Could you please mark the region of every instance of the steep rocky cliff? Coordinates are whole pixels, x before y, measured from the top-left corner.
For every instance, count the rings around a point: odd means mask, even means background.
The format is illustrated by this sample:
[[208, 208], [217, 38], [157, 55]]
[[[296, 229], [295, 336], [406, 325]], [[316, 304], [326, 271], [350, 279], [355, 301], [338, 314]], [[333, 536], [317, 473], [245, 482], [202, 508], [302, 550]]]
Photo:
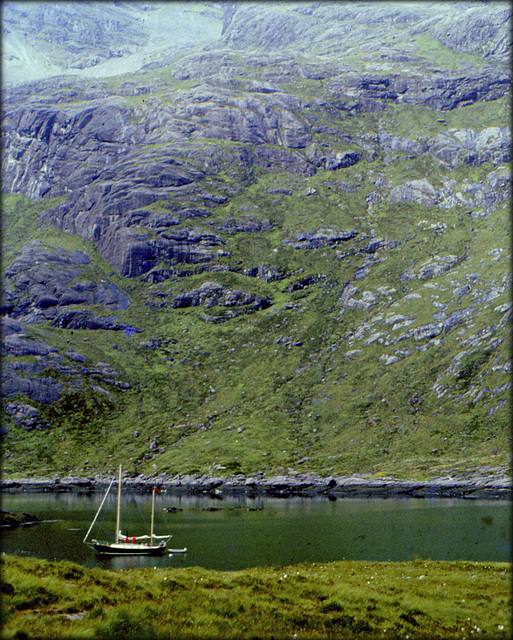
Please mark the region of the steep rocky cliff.
[[[3, 252], [3, 383], [7, 471], [105, 469], [118, 457], [133, 471], [245, 471], [309, 468], [323, 473], [384, 471], [408, 475], [507, 462], [510, 375], [508, 331], [510, 320], [509, 222], [511, 141], [509, 123], [510, 77], [510, 8], [502, 3], [456, 3], [443, 5], [339, 2], [195, 5], [200, 21], [223, 26], [209, 44], [168, 51], [136, 73], [87, 80], [65, 75], [5, 87], [2, 128]], [[94, 5], [76, 16], [78, 34], [116, 33], [111, 4]], [[57, 55], [74, 47], [66, 5], [49, 3], [46, 16], [66, 30]], [[142, 51], [151, 35], [135, 17], [118, 57]], [[158, 5], [116, 3], [117, 20], [158, 10]], [[112, 49], [92, 38], [87, 45], [103, 59]], [[16, 30], [23, 21], [11, 11], [9, 28]], [[73, 69], [90, 54], [78, 47]]]

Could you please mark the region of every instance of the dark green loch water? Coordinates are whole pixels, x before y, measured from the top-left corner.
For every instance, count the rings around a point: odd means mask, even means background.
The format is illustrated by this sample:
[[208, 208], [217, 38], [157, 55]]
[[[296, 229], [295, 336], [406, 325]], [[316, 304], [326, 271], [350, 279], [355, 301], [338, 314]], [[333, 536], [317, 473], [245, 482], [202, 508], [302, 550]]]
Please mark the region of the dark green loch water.
[[[3, 553], [57, 560], [67, 559], [89, 567], [122, 568], [141, 566], [199, 566], [220, 570], [235, 570], [258, 566], [283, 565], [302, 562], [325, 562], [338, 560], [395, 561], [415, 559], [487, 561], [511, 561], [511, 504], [506, 501], [477, 501], [449, 499], [339, 499], [332, 501], [326, 498], [278, 498], [252, 499], [244, 497], [218, 499], [162, 493], [157, 499], [155, 514], [155, 535], [173, 533], [169, 547], [187, 547], [187, 553], [155, 558], [124, 557], [100, 559], [82, 541], [101, 501], [103, 494], [6, 492], [2, 501], [5, 510], [17, 513], [27, 512], [47, 521], [34, 526], [2, 531], [2, 549]], [[131, 535], [149, 534], [151, 496], [133, 493], [125, 495], [122, 502], [122, 531]], [[116, 496], [109, 495], [98, 521], [103, 529], [95, 525], [91, 537], [111, 539], [115, 529]], [[163, 508], [174, 508], [182, 510], [169, 514]]]

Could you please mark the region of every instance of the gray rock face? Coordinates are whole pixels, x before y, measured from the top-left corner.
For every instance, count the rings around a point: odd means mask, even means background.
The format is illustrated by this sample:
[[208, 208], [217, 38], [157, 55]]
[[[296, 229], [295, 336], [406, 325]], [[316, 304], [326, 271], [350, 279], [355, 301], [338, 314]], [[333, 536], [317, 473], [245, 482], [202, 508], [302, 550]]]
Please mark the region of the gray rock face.
[[279, 93], [252, 95], [237, 97], [228, 91], [217, 88], [209, 84], [195, 88], [193, 91], [182, 91], [176, 102], [176, 107], [158, 107], [158, 114], [150, 110], [142, 121], [147, 131], [146, 138], [148, 143], [168, 143], [183, 136], [185, 132], [193, 139], [200, 138], [217, 138], [253, 144], [275, 144], [290, 148], [304, 148], [312, 138], [304, 125], [290, 108], [301, 106], [295, 97]]
[[486, 58], [495, 58], [505, 62], [508, 60], [511, 31], [510, 25], [511, 11], [505, 6], [491, 6], [485, 17], [479, 7], [469, 7], [462, 14], [448, 16], [429, 26], [429, 32], [444, 45], [460, 53], [477, 53]]
[[[352, 47], [363, 41], [366, 45], [365, 52], [377, 50], [383, 59], [401, 62], [415, 58], [415, 50], [404, 45], [409, 41], [408, 35], [412, 36], [418, 33], [429, 33], [447, 47], [463, 52], [474, 52], [507, 62], [509, 38], [508, 40], [510, 11], [505, 7], [494, 7], [494, 11], [484, 13], [477, 7], [466, 6], [457, 11], [450, 7], [439, 9], [436, 5], [425, 3], [409, 7], [383, 3], [371, 5], [344, 3], [304, 3], [294, 5], [287, 13], [269, 4], [264, 11], [251, 4], [239, 5], [224, 30], [223, 38], [226, 45], [239, 49], [256, 45], [266, 50], [277, 51], [290, 47], [305, 53], [310, 45], [323, 52], [337, 51], [337, 45], [350, 41]], [[394, 44], [386, 46], [384, 37], [391, 24], [399, 37]], [[329, 23], [329, 30], [323, 27]]]
[[378, 145], [384, 150], [389, 152], [396, 151], [404, 152], [408, 154], [417, 155], [424, 153], [429, 149], [425, 139], [423, 140], [413, 140], [406, 137], [401, 137], [381, 130], [378, 134]]
[[314, 249], [334, 246], [354, 238], [357, 234], [357, 230], [344, 230], [340, 231], [331, 229], [322, 229], [316, 232], [310, 232], [296, 233], [294, 236], [295, 240], [289, 239], [282, 240], [284, 244], [295, 249]]
[[[211, 206], [223, 201], [223, 197], [204, 193], [199, 185], [206, 175], [201, 169], [185, 165], [176, 146], [144, 154], [142, 163], [140, 149], [133, 146], [144, 140], [146, 144], [176, 141], [173, 127], [187, 111], [191, 119], [198, 118], [197, 135], [201, 138], [212, 136], [261, 144], [269, 142], [295, 148], [303, 146], [304, 126], [293, 116], [285, 96], [270, 106], [252, 98], [249, 103], [236, 98], [224, 115], [209, 102], [201, 107], [210, 117], [208, 123], [204, 116], [194, 115], [205, 97], [197, 90], [191, 95], [183, 94], [183, 101], [192, 100], [191, 107], [183, 106], [184, 113], [159, 108], [145, 112], [145, 124], [129, 124], [129, 110], [116, 104], [92, 106], [82, 111], [66, 107], [53, 111], [32, 106], [10, 112], [5, 121], [3, 168], [5, 175], [4, 190], [34, 198], [53, 196], [70, 192], [67, 200], [46, 215], [43, 221], [96, 243], [101, 255], [123, 275], [134, 277], [146, 272], [162, 259], [194, 263], [210, 260], [206, 247], [214, 238], [189, 236], [184, 229], [180, 238], [166, 238], [162, 232], [200, 210], [173, 205], [174, 198], [180, 201], [203, 199]], [[256, 147], [240, 157], [249, 168], [253, 165], [278, 170], [285, 169], [310, 175], [316, 170], [305, 159], [286, 150]], [[158, 201], [166, 201], [177, 212], [158, 216], [145, 208]], [[197, 166], [210, 161], [210, 151], [199, 146], [188, 158], [195, 157]], [[251, 124], [241, 121], [254, 111], [262, 111], [262, 118]], [[148, 235], [129, 228], [148, 228], [159, 235], [155, 241]], [[239, 120], [233, 120], [232, 113], [239, 114]], [[274, 127], [282, 133], [271, 134]], [[208, 208], [200, 215], [209, 216]], [[225, 151], [216, 152], [220, 159]], [[300, 138], [293, 138], [300, 129]], [[214, 246], [222, 241], [215, 239]]]
[[[40, 106], [23, 107], [9, 113], [4, 123], [9, 136], [4, 142], [3, 170], [5, 174], [4, 188], [8, 191], [22, 193], [31, 199], [46, 196], [64, 195], [67, 190], [80, 187], [97, 178], [107, 167], [111, 159], [116, 156], [120, 145], [129, 144], [142, 138], [140, 129], [127, 123], [127, 111], [115, 106], [97, 104], [82, 111], [54, 108], [50, 110]], [[23, 157], [23, 163], [17, 162], [17, 170], [13, 171], [13, 163]]]
[[511, 158], [511, 132], [503, 127], [490, 127], [476, 133], [472, 130], [453, 130], [440, 134], [428, 142], [429, 153], [435, 158], [452, 168], [461, 162], [474, 166], [479, 166], [486, 162], [490, 162], [495, 165], [509, 162]]
[[372, 254], [376, 253], [379, 249], [392, 249], [398, 246], [399, 242], [389, 239], [375, 238], [370, 241], [367, 244], [363, 249], [364, 252], [368, 254]]
[[229, 218], [220, 223], [213, 225], [214, 228], [219, 231], [223, 231], [229, 233], [257, 233], [263, 231], [269, 231], [272, 227], [272, 223], [268, 220], [254, 220], [247, 216], [240, 220]]
[[301, 290], [308, 287], [319, 283], [323, 281], [327, 278], [324, 274], [314, 274], [316, 275], [307, 276], [296, 281], [292, 283], [284, 291], [291, 293], [295, 291]]
[[63, 387], [62, 383], [58, 382], [51, 378], [34, 378], [19, 376], [10, 363], [4, 363], [2, 370], [2, 376], [1, 393], [2, 397], [7, 398], [21, 394], [34, 401], [44, 404], [52, 404], [60, 398]]
[[51, 247], [45, 247], [38, 243], [32, 243], [24, 246], [20, 254], [9, 266], [5, 273], [5, 277], [10, 286], [9, 301], [9, 312], [12, 317], [24, 322], [45, 322], [55, 317], [59, 307], [83, 304], [99, 304], [110, 310], [125, 309], [130, 305], [129, 297], [115, 285], [105, 282], [73, 282], [83, 274], [83, 267], [91, 262], [89, 256], [81, 252], [71, 252]]
[[[234, 289], [229, 289], [215, 281], [210, 281], [205, 283], [196, 289], [184, 292], [173, 298], [171, 304], [173, 308], [180, 308], [194, 306], [203, 306], [207, 309], [218, 306], [243, 309], [245, 313], [267, 308], [273, 303], [269, 299], [250, 293]], [[234, 317], [233, 311], [228, 317]], [[236, 309], [234, 314], [238, 315]]]
[[41, 421], [39, 410], [29, 405], [18, 402], [12, 402], [5, 405], [5, 412], [10, 416], [11, 420], [18, 426], [28, 431], [36, 429], [39, 430], [44, 430], [49, 426]]
[[417, 278], [423, 280], [438, 276], [449, 270], [457, 264], [458, 264], [459, 260], [458, 256], [452, 255], [448, 255], [444, 256], [436, 256], [431, 260], [420, 265], [418, 269], [414, 272], [409, 271], [402, 276], [403, 279]]
[[[60, 356], [56, 349], [41, 341], [30, 340], [24, 333], [10, 335], [5, 339], [2, 350], [3, 359], [1, 393], [2, 398], [9, 398], [21, 394], [34, 401], [44, 404], [53, 404], [67, 392], [81, 387], [88, 377], [92, 383], [92, 389], [106, 394], [97, 384], [109, 385], [122, 392], [130, 388], [130, 383], [119, 379], [119, 374], [106, 363], [98, 363], [94, 366], [89, 365], [87, 358], [73, 349]], [[12, 421], [28, 430], [35, 428], [39, 429], [48, 427], [37, 418], [38, 414], [28, 409], [22, 403], [10, 402]], [[104, 323], [94, 322], [81, 324], [77, 321], [75, 328], [88, 328], [117, 329], [112, 319], [102, 319]], [[35, 361], [18, 360], [20, 357], [35, 356]], [[66, 363], [66, 357], [71, 363]]]
[[434, 204], [437, 195], [435, 190], [431, 184], [425, 179], [409, 181], [392, 189], [388, 199], [389, 203], [404, 202], [415, 203], [427, 206]]
[[[103, 12], [91, 7], [81, 5], [61, 6], [36, 1], [29, 9], [16, 3], [8, 7], [5, 15], [6, 23], [11, 29], [21, 28], [25, 33], [25, 37], [32, 39], [34, 35], [40, 33], [46, 25], [52, 25], [53, 39], [45, 38], [37, 40], [39, 55], [49, 55], [56, 62], [62, 60], [63, 66], [72, 69], [81, 69], [109, 59], [132, 53], [137, 46], [142, 46], [146, 36], [142, 23], [132, 17], [121, 8], [111, 5]], [[119, 36], [122, 30], [124, 37]]]
[[270, 267], [263, 265], [260, 266], [251, 268], [251, 269], [244, 271], [244, 275], [251, 277], [255, 277], [261, 279], [266, 282], [271, 282], [284, 279], [288, 275], [285, 273], [280, 271], [274, 267]]
[[31, 355], [36, 356], [45, 356], [52, 352], [57, 352], [57, 349], [40, 340], [34, 340], [30, 339], [24, 334], [11, 334], [6, 336], [3, 342], [3, 349], [5, 349], [6, 353], [16, 356], [27, 356]]
[[454, 169], [461, 162], [477, 167], [487, 162], [496, 165], [509, 162], [511, 158], [511, 131], [503, 127], [488, 127], [480, 131], [452, 129], [441, 133], [430, 139], [426, 137], [415, 140], [405, 137], [400, 137], [380, 130], [377, 139], [380, 148], [390, 154], [400, 152], [415, 156], [428, 153], [435, 159], [444, 165]]
[[[488, 73], [470, 72], [465, 75], [446, 72], [443, 76], [427, 73], [420, 75], [401, 76], [393, 74], [382, 75], [352, 72], [330, 79], [329, 86], [333, 93], [356, 95], [360, 106], [369, 111], [381, 110], [386, 102], [418, 104], [437, 110], [446, 111], [478, 101], [498, 99], [507, 93], [510, 81], [508, 74], [491, 67]], [[341, 107], [347, 108], [347, 102], [342, 102]]]
[[[119, 331], [126, 330], [129, 325], [121, 322], [116, 318], [112, 317], [97, 317], [91, 311], [67, 310], [58, 311], [52, 322], [52, 326], [73, 330], [95, 330], [99, 329], [106, 330]], [[139, 330], [134, 328], [135, 332]]]
[[19, 322], [14, 319], [7, 316], [0, 317], [1, 334], [4, 339], [8, 336], [15, 334], [22, 334], [23, 332], [22, 326]]
[[[372, 5], [344, 3], [297, 3], [289, 5], [242, 3], [215, 5], [202, 3], [201, 11], [192, 14], [178, 3], [171, 11], [154, 2], [133, 5], [111, 4], [100, 9], [94, 5], [72, 6], [32, 2], [29, 10], [12, 3], [5, 9], [6, 41], [13, 53], [7, 81], [16, 80], [23, 72], [31, 78], [45, 72], [36, 64], [28, 71], [22, 52], [15, 49], [23, 33], [27, 45], [49, 62], [46, 74], [56, 76], [92, 67], [92, 74], [102, 75], [102, 65], [112, 66], [117, 58], [119, 70], [134, 71], [150, 54], [152, 61], [145, 69], [157, 68], [173, 59], [177, 46], [187, 47], [188, 53], [199, 42], [212, 42], [203, 56], [204, 74], [217, 77], [217, 86], [236, 88], [243, 84], [251, 91], [262, 94], [275, 93], [279, 88], [273, 78], [256, 77], [250, 80], [239, 80], [241, 61], [230, 59], [229, 50], [265, 51], [275, 55], [277, 64], [290, 74], [299, 72], [289, 60], [286, 66], [281, 52], [286, 49], [305, 54], [313, 48], [321, 55], [360, 46], [364, 55], [375, 52], [383, 60], [402, 63], [418, 59], [418, 52], [410, 43], [416, 34], [429, 34], [448, 48], [508, 64], [510, 12], [508, 6], [488, 4], [485, 11], [471, 4], [458, 6], [423, 3], [401, 7], [386, 3]], [[199, 65], [191, 53], [173, 72], [177, 79], [197, 78]], [[123, 83], [122, 90], [129, 95], [140, 95], [142, 87], [132, 81]], [[157, 48], [170, 51], [169, 59], [154, 56]], [[386, 37], [392, 27], [397, 37], [390, 43]], [[307, 67], [307, 74], [319, 73], [314, 63]], [[49, 38], [42, 25], [51, 25], [53, 38]], [[261, 58], [265, 54], [255, 53], [255, 57]]]
[[218, 247], [224, 244], [222, 239], [209, 231], [198, 228], [194, 229], [175, 228], [171, 230], [163, 232], [155, 239], [149, 239], [147, 234], [140, 230], [122, 228], [115, 231], [113, 235], [106, 234], [101, 242], [105, 247], [104, 256], [121, 275], [128, 277], [136, 277], [149, 271], [161, 261], [165, 260], [173, 266], [180, 263], [195, 264], [210, 262], [219, 251]]
[[[443, 40], [443, 26], [455, 18], [463, 33], [481, 30], [476, 42], [496, 42], [487, 52], [493, 58], [501, 45], [509, 11], [448, 13], [437, 20], [425, 9], [408, 10], [389, 7], [371, 8], [315, 4], [288, 8], [254, 5], [227, 7], [222, 46], [237, 47], [237, 51], [213, 47], [184, 57], [169, 70], [176, 78], [197, 80], [192, 86], [156, 97], [167, 85], [148, 79], [145, 84], [124, 83], [109, 92], [106, 84], [54, 79], [27, 87], [6, 91], [2, 164], [3, 190], [33, 198], [67, 195], [67, 200], [46, 215], [43, 221], [94, 242], [101, 255], [123, 276], [138, 277], [155, 268], [159, 261], [197, 263], [212, 260], [212, 239], [165, 238], [162, 231], [176, 225], [205, 203], [204, 216], [226, 196], [206, 193], [200, 185], [217, 173], [221, 164], [240, 164], [248, 177], [256, 167], [271, 171], [285, 171], [308, 176], [319, 170], [337, 171], [359, 163], [364, 155], [352, 146], [346, 151], [323, 150], [311, 145], [315, 133], [331, 133], [313, 116], [316, 110], [333, 112], [382, 109], [386, 102], [420, 104], [442, 111], [481, 100], [494, 100], [510, 89], [509, 74], [497, 67], [460, 73], [423, 69], [421, 73], [348, 72], [342, 63], [320, 59], [301, 63], [292, 55], [248, 52], [245, 47], [264, 46], [267, 52], [290, 41], [295, 52], [308, 50], [314, 44], [327, 53], [350, 35], [355, 42], [366, 41], [366, 52], [378, 55], [389, 27], [408, 33], [432, 33]], [[478, 132], [453, 132], [430, 141], [414, 141], [380, 132], [379, 145], [392, 151], [420, 154], [427, 150], [442, 162], [453, 164], [463, 161], [475, 165], [490, 161], [497, 164], [508, 161], [511, 146], [505, 130]], [[284, 89], [283, 82], [292, 78], [326, 78], [326, 92], [309, 103]], [[54, 306], [57, 296], [41, 292], [38, 301], [40, 312]], [[221, 149], [216, 143], [207, 149], [205, 138], [249, 145]], [[388, 49], [385, 55], [414, 56], [410, 49]], [[145, 103], [129, 104], [125, 96], [149, 95]], [[164, 203], [170, 214], [156, 214], [150, 207]], [[417, 196], [394, 193], [393, 198], [406, 199]], [[45, 91], [50, 97], [30, 98]], [[463, 45], [447, 41], [457, 49]], [[79, 100], [88, 100], [85, 109]], [[249, 73], [250, 80], [239, 79]]]
[[362, 157], [362, 153], [352, 152], [342, 152], [336, 154], [333, 156], [326, 159], [325, 168], [333, 171], [342, 168], [346, 168], [352, 166], [358, 162]]

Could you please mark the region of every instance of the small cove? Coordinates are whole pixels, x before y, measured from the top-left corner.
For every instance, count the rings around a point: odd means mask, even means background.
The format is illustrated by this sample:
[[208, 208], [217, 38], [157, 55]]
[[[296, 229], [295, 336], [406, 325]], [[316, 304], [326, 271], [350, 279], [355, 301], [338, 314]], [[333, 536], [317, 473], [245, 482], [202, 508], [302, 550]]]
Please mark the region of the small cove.
[[[9, 492], [3, 494], [3, 509], [17, 513], [30, 513], [45, 521], [37, 525], [2, 531], [2, 552], [9, 554], [54, 560], [69, 560], [88, 567], [121, 568], [150, 566], [173, 567], [197, 566], [219, 570], [237, 570], [257, 566], [287, 565], [303, 562], [328, 562], [337, 560], [398, 561], [418, 558], [435, 560], [510, 561], [511, 502], [502, 500], [426, 499], [339, 499], [294, 497], [284, 498], [233, 496], [218, 498], [200, 495], [176, 495], [169, 491], [158, 496], [155, 521], [155, 534], [173, 533], [169, 547], [187, 547], [188, 553], [154, 558], [129, 557], [99, 558], [82, 541], [103, 497], [101, 492], [90, 493], [78, 491], [57, 493]], [[122, 502], [122, 532], [131, 535], [149, 533], [151, 501], [149, 494], [125, 493]], [[102, 528], [94, 528], [91, 536], [109, 540], [115, 529], [115, 496], [108, 496], [98, 523]]]

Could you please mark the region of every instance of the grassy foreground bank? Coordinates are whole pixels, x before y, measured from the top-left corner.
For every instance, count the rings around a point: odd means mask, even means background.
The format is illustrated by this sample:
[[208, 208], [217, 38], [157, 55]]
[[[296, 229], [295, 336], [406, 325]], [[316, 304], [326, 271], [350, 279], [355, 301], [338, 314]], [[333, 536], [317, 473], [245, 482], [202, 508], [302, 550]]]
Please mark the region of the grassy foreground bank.
[[264, 638], [467, 638], [474, 637], [511, 638], [511, 563], [438, 562], [421, 560], [390, 563], [351, 561], [259, 568], [230, 572], [221, 572], [199, 568], [171, 569], [142, 569], [108, 571], [86, 568], [70, 562], [54, 562], [3, 555], [2, 560], [2, 638], [121, 638], [125, 639]]

